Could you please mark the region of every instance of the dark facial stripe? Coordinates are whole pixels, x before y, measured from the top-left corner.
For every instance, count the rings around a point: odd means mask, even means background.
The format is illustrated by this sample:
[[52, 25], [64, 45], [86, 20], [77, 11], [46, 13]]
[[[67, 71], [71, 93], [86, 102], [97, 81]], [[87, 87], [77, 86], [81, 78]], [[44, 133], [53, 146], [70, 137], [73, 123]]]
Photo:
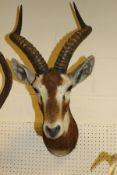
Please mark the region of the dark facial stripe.
[[49, 99], [48, 100], [46, 106], [46, 116], [47, 116], [49, 121], [52, 122], [54, 122], [55, 121], [57, 116], [59, 115], [57, 115], [59, 112], [59, 106], [55, 98], [51, 99], [53, 98]]
[[56, 98], [57, 87], [62, 84], [62, 80], [63, 81], [60, 75], [52, 71], [49, 72], [43, 76], [42, 84], [45, 85], [46, 89], [47, 89], [49, 98], [48, 99], [45, 110], [46, 110], [46, 115], [44, 116], [47, 116], [50, 121], [52, 121], [56, 120], [57, 115], [59, 111], [59, 104], [58, 104], [56, 99], [55, 96]]
[[63, 80], [62, 79], [60, 75], [52, 71], [48, 72], [48, 73], [44, 75], [42, 82], [42, 85], [43, 83], [46, 87], [48, 91], [48, 94], [52, 96], [55, 96], [56, 92], [58, 86], [61, 85]]

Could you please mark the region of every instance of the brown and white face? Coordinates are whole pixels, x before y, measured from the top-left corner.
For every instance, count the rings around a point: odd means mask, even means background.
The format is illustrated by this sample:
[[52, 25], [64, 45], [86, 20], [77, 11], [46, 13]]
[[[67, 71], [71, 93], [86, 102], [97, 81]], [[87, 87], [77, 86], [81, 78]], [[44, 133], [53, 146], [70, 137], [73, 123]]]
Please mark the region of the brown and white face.
[[72, 72], [69, 74], [63, 74], [57, 73], [53, 70], [48, 70], [48, 72], [44, 74], [40, 75], [33, 74], [30, 70], [23, 65], [19, 63], [14, 59], [13, 62], [13, 68], [16, 75], [18, 79], [30, 84], [35, 91], [38, 97], [39, 104], [44, 116], [43, 131], [46, 137], [53, 139], [56, 139], [63, 135], [65, 135], [68, 131], [70, 121], [69, 112], [70, 92], [73, 87], [78, 83], [82, 81], [86, 78], [91, 74], [94, 63], [94, 57], [90, 56], [80, 65]]
[[69, 117], [68, 113], [69, 105], [69, 98], [70, 92], [72, 85], [70, 80], [68, 76], [56, 73], [52, 71], [49, 71], [47, 74], [37, 77], [34, 83], [33, 82], [33, 87], [35, 90], [37, 94], [39, 99], [39, 103], [43, 113], [44, 119], [43, 129], [44, 133], [48, 138], [55, 139], [66, 133], [68, 130], [70, 120]]

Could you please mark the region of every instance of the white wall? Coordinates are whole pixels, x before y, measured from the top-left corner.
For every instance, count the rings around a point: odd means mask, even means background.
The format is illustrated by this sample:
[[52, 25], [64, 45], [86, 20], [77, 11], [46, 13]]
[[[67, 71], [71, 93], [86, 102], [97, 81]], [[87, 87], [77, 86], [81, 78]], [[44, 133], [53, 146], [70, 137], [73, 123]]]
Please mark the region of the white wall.
[[[80, 84], [72, 91], [71, 98], [71, 108], [75, 119], [80, 123], [117, 123], [117, 54], [117, 9], [117, 1], [113, 0], [87, 0], [89, 1], [83, 0], [75, 1], [78, 6], [81, 13], [87, 24], [89, 24], [93, 27], [93, 31], [91, 35], [86, 39], [76, 51], [71, 61], [70, 66], [82, 55], [94, 55], [96, 59], [94, 70], [91, 76], [87, 80]], [[32, 42], [40, 51], [47, 61], [51, 54], [51, 53], [59, 40], [67, 33], [75, 29], [76, 25], [69, 6], [69, 1], [65, 0], [23, 0], [4, 0], [0, 0], [0, 50], [6, 58], [10, 60], [14, 57], [21, 61], [17, 54], [5, 40], [5, 35], [9, 33], [12, 29], [15, 23], [17, 6], [23, 3], [23, 8], [24, 12], [23, 17], [23, 23], [22, 34]], [[35, 113], [32, 103], [32, 99], [29, 93], [24, 85], [18, 82], [14, 81], [12, 90], [6, 102], [0, 111], [0, 120], [5, 121], [35, 121]], [[35, 98], [33, 94], [33, 98]], [[38, 114], [37, 110], [36, 114]], [[1, 81], [0, 84], [1, 87]]]

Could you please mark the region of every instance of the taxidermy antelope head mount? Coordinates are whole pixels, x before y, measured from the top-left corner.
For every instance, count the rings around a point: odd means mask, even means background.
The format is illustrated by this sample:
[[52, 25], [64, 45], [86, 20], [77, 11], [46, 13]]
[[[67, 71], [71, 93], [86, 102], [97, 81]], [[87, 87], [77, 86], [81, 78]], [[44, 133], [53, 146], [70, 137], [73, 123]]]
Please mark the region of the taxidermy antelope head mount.
[[4, 86], [0, 95], [0, 109], [2, 107], [5, 101], [8, 96], [12, 86], [12, 74], [9, 67], [7, 62], [1, 52], [0, 54], [0, 62], [4, 75], [5, 81]]
[[81, 28], [72, 34], [72, 35], [65, 44], [61, 50], [55, 63], [53, 68], [52, 66], [50, 69], [44, 59], [36, 48], [28, 41], [20, 35], [22, 23], [22, 5], [20, 8], [19, 13], [19, 17], [18, 22], [16, 28], [10, 35], [10, 39], [24, 52], [36, 71], [36, 73], [31, 72], [27, 67], [21, 64], [13, 58], [13, 69], [15, 74], [17, 78], [25, 83], [31, 85], [38, 97], [39, 105], [42, 111], [44, 119], [43, 124], [43, 139], [46, 146], [49, 151], [55, 155], [59, 156], [63, 156], [71, 152], [74, 148], [77, 142], [78, 136], [78, 129], [75, 121], [70, 111], [69, 105], [70, 101], [70, 93], [72, 88], [85, 79], [91, 74], [94, 63], [94, 57], [90, 56], [72, 72], [68, 74], [67, 72], [67, 68], [71, 58], [75, 50], [82, 41], [91, 33], [92, 29], [91, 27], [86, 25], [81, 17], [74, 2], [73, 4], [74, 12], [80, 24]]

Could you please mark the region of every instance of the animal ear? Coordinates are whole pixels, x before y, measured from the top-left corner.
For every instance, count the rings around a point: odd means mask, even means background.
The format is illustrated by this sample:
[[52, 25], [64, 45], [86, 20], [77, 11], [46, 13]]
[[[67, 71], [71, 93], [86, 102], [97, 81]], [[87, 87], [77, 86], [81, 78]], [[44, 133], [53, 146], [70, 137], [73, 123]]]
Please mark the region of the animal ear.
[[33, 83], [31, 82], [33, 82], [35, 78], [35, 74], [31, 72], [28, 68], [21, 64], [15, 59], [12, 59], [12, 64], [13, 72], [14, 72], [17, 79], [26, 83], [31, 84]]
[[95, 60], [94, 56], [89, 56], [87, 59], [74, 70], [69, 74], [68, 75], [72, 82], [72, 83], [74, 87], [77, 83], [81, 82], [87, 78], [92, 72], [93, 67], [95, 62]]

